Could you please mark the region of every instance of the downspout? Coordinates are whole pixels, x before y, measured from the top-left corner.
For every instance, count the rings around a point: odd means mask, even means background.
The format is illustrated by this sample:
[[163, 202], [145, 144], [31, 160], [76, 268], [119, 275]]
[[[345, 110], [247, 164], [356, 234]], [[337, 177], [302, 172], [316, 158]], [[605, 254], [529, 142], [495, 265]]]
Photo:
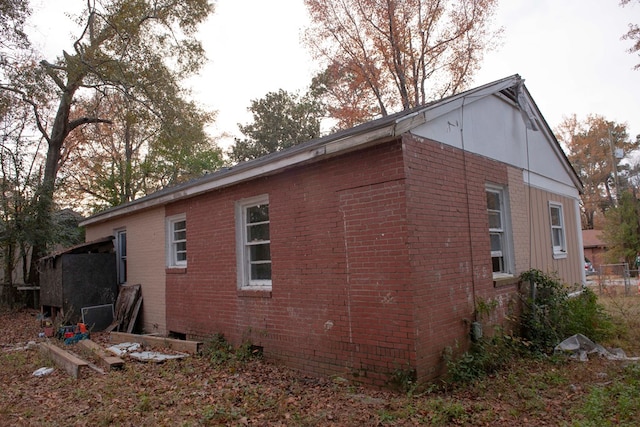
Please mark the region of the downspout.
[[466, 97], [462, 97], [461, 114], [460, 135], [463, 163], [463, 176], [466, 201], [468, 230], [468, 237], [470, 253], [470, 261], [471, 283], [473, 310], [473, 319], [472, 328], [478, 328], [474, 326], [478, 321], [477, 317], [476, 292], [476, 277], [474, 265], [474, 255], [471, 224], [471, 215], [468, 182], [467, 167], [466, 150], [464, 140], [464, 128], [465, 122], [464, 113]]

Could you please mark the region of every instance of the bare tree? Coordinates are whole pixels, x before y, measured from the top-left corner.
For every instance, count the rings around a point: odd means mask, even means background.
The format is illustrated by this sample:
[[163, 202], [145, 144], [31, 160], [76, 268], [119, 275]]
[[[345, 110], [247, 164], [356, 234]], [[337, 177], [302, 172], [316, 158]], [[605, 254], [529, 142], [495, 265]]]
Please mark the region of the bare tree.
[[305, 0], [312, 22], [306, 32], [305, 41], [316, 58], [327, 66], [322, 78], [326, 86], [330, 113], [337, 119], [347, 125], [403, 109], [408, 109], [460, 91], [469, 84], [486, 51], [493, 47], [501, 33], [501, 29], [492, 29], [492, 21], [498, 0], [458, 0], [445, 2], [440, 0]]
[[[623, 40], [629, 40], [633, 42], [633, 45], [627, 51], [632, 54], [640, 52], [640, 28], [638, 24], [630, 23], [628, 25], [628, 31], [622, 37]], [[626, 6], [634, 0], [621, 0], [620, 3], [621, 6]], [[640, 69], [640, 63], [633, 67], [637, 70]]]

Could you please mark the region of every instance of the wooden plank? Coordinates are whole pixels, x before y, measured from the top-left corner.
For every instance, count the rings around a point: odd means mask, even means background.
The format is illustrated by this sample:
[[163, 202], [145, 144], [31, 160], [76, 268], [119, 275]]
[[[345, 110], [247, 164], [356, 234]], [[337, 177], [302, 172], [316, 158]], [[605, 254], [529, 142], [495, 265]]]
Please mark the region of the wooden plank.
[[138, 298], [132, 311], [131, 310], [131, 315], [129, 319], [129, 324], [128, 324], [126, 332], [131, 334], [133, 330], [137, 319], [142, 302], [142, 298], [138, 296]]
[[52, 344], [42, 342], [44, 343], [40, 343], [40, 351], [47, 357], [51, 358], [54, 363], [66, 371], [70, 375], [76, 379], [80, 377], [81, 373], [81, 368], [89, 366], [87, 362]]
[[110, 333], [110, 341], [116, 344], [127, 342], [133, 342], [138, 343], [152, 347], [161, 347], [170, 348], [177, 351], [192, 353], [197, 353], [200, 349], [202, 342], [183, 340], [147, 335], [132, 334], [114, 331]]
[[140, 283], [135, 285], [121, 285], [119, 289], [119, 294], [116, 303], [115, 316], [114, 323], [118, 322], [117, 327], [118, 329], [127, 330], [131, 320], [132, 312], [135, 308], [137, 302], [141, 297], [141, 287]]
[[78, 342], [78, 345], [94, 353], [100, 360], [100, 364], [104, 369], [109, 370], [120, 368], [124, 365], [124, 360], [118, 357], [110, 355], [100, 346], [96, 343], [92, 341], [87, 339], [88, 340], [82, 340]]

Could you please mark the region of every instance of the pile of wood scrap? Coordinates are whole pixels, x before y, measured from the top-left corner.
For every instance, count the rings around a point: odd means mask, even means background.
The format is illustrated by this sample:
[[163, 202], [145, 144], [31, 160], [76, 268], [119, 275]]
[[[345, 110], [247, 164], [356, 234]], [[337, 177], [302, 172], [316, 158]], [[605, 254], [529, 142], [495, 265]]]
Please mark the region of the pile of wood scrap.
[[141, 291], [141, 285], [121, 285], [119, 291], [118, 297], [116, 302], [114, 322], [106, 329], [107, 333], [115, 330], [117, 331], [129, 333], [133, 331], [142, 302]]
[[105, 371], [121, 368], [125, 362], [118, 357], [107, 354], [99, 345], [88, 339], [77, 342], [78, 346], [86, 351], [91, 353], [104, 370], [99, 368], [92, 363], [84, 359], [70, 351], [63, 349], [49, 342], [43, 342], [39, 344], [41, 353], [51, 360], [70, 375], [75, 378], [80, 378], [82, 371], [88, 367], [93, 369], [104, 375]]

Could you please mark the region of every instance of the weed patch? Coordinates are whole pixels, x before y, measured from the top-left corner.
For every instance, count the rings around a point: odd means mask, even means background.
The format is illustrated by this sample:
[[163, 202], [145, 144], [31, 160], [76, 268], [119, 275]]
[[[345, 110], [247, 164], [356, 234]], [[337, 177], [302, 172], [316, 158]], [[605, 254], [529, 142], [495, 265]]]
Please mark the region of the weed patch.
[[202, 352], [203, 357], [207, 357], [214, 366], [231, 365], [237, 365], [262, 356], [262, 348], [251, 344], [250, 342], [246, 342], [235, 348], [227, 341], [223, 334], [216, 334], [206, 343]]
[[[445, 385], [449, 387], [469, 383], [501, 369], [516, 358], [534, 357], [551, 354], [556, 345], [569, 336], [580, 333], [594, 340], [601, 340], [611, 336], [615, 329], [614, 324], [602, 305], [598, 303], [598, 298], [591, 290], [586, 289], [574, 296], [569, 296], [568, 286], [560, 282], [556, 276], [543, 273], [534, 269], [521, 274], [521, 279], [530, 283], [530, 291], [528, 296], [524, 297], [524, 308], [519, 321], [521, 336], [517, 337], [498, 330], [491, 338], [481, 338], [473, 342], [469, 350], [456, 359], [452, 348], [446, 349], [444, 354], [447, 370]], [[493, 308], [481, 300], [478, 304], [480, 314], [487, 316]]]
[[581, 420], [580, 425], [587, 426], [638, 425], [638, 415], [637, 411], [640, 406], [640, 366], [635, 364], [624, 367], [623, 374], [614, 381], [592, 386], [582, 405], [574, 411], [574, 415]]
[[411, 367], [403, 367], [396, 369], [391, 373], [389, 383], [396, 389], [404, 393], [411, 394], [416, 390], [417, 384], [417, 374], [415, 369]]
[[523, 353], [523, 346], [522, 341], [510, 335], [501, 333], [499, 329], [494, 336], [490, 338], [482, 338], [471, 344], [470, 350], [462, 354], [459, 358], [455, 358], [452, 347], [445, 349], [444, 357], [447, 368], [447, 374], [444, 381], [447, 388], [470, 383], [478, 379], [502, 369], [516, 357], [520, 357]]

